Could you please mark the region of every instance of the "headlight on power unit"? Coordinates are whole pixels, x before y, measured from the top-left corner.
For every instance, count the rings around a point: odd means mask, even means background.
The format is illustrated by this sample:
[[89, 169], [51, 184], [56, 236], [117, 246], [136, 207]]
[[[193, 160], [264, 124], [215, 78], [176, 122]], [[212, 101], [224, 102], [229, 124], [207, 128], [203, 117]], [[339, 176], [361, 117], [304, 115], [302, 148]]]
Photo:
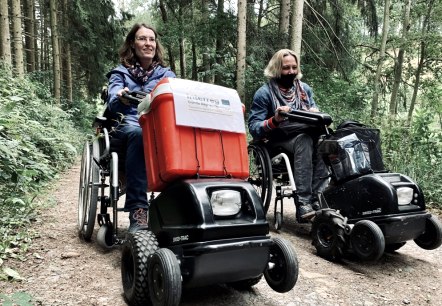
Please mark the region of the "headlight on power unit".
[[231, 216], [236, 214], [240, 211], [242, 203], [241, 202], [241, 192], [234, 190], [229, 190], [217, 190], [212, 192], [210, 200], [212, 208], [214, 215], [219, 216]]
[[413, 198], [413, 195], [414, 191], [412, 188], [408, 187], [400, 187], [396, 189], [396, 193], [397, 191], [398, 205], [406, 205], [410, 204]]

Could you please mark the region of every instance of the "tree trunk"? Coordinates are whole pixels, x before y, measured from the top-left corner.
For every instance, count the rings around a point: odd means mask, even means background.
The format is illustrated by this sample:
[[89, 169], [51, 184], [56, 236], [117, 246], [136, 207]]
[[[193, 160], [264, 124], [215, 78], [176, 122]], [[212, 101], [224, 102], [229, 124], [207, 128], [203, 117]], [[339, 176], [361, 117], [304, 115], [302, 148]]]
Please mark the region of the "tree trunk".
[[197, 56], [197, 52], [195, 40], [193, 37], [191, 42], [192, 56], [192, 70], [191, 79], [197, 81], [198, 79], [198, 75]]
[[377, 114], [378, 110], [380, 86], [380, 81], [383, 64], [385, 55], [386, 43], [388, 35], [389, 27], [389, 16], [390, 0], [385, 0], [384, 7], [383, 27], [382, 34], [382, 39], [381, 43], [377, 69], [375, 78], [374, 83], [374, 90], [371, 108], [371, 119], [374, 120]]
[[415, 82], [413, 88], [413, 93], [407, 118], [407, 125], [410, 126], [412, 121], [413, 114], [417, 98], [417, 96], [420, 84], [420, 78], [423, 70], [426, 53], [426, 46], [427, 42], [424, 39], [429, 31], [428, 26], [431, 14], [433, 8], [434, 0], [430, 0], [427, 4], [428, 9], [425, 16], [422, 27], [422, 31], [421, 35], [422, 39], [420, 45], [420, 53], [419, 51], [420, 56], [417, 68], [415, 74]]
[[238, 27], [237, 34], [238, 38], [237, 45], [237, 76], [236, 85], [239, 96], [241, 100], [245, 104], [245, 79], [246, 57], [246, 26], [247, 4], [247, 0], [238, 0], [238, 17], [237, 15], [238, 23]]
[[185, 42], [184, 35], [181, 31], [179, 41], [180, 59], [180, 77], [184, 79], [186, 78], [186, 65], [185, 46]]
[[403, 24], [401, 45], [399, 50], [397, 59], [395, 60], [394, 67], [394, 81], [392, 90], [391, 95], [390, 106], [389, 110], [391, 116], [395, 116], [397, 112], [397, 96], [402, 76], [402, 72], [405, 50], [405, 46], [407, 42], [407, 38], [410, 24], [410, 16], [411, 0], [407, 0], [404, 9], [404, 17]]
[[34, 12], [34, 0], [26, 0], [26, 8], [25, 13], [26, 11], [25, 26], [25, 38], [26, 54], [27, 72], [31, 72], [35, 71], [35, 48], [34, 50], [35, 42], [35, 38], [34, 25], [35, 21]]
[[186, 66], [185, 43], [185, 39], [183, 27], [183, 10], [182, 3], [179, 3], [179, 6], [178, 15], [180, 27], [179, 40], [180, 60], [180, 77], [184, 79], [186, 78]]
[[52, 52], [53, 64], [54, 96], [56, 103], [60, 106], [61, 90], [61, 86], [60, 63], [60, 56], [58, 36], [57, 12], [57, 5], [56, 0], [50, 0], [50, 18], [51, 30]]
[[22, 36], [23, 38], [22, 25], [22, 17], [20, 4], [20, 0], [12, 0], [11, 5], [12, 3], [12, 44], [14, 69], [15, 73], [18, 77], [24, 77], [24, 64], [23, 47], [23, 43]]
[[[159, 0], [159, 6], [163, 23], [167, 26], [165, 27], [167, 30], [168, 18], [167, 11], [163, 0]], [[173, 51], [171, 47], [169, 46], [167, 46], [167, 52], [169, 60], [169, 65], [172, 71], [176, 71], [175, 60]]]
[[8, 6], [8, 0], [0, 0], [0, 60], [4, 62], [7, 66], [12, 67], [11, 46], [10, 29], [9, 25]]
[[[69, 103], [71, 104], [73, 100], [73, 91], [72, 70], [71, 47], [69, 41], [66, 37], [63, 37], [64, 55], [63, 61], [64, 61], [63, 68], [64, 66], [64, 76], [66, 87], [66, 97]], [[64, 13], [63, 16], [63, 24], [66, 31], [69, 27], [68, 6], [69, 5], [67, 0], [63, 0]]]
[[208, 83], [212, 83], [212, 78], [210, 74], [210, 57], [208, 51], [209, 51], [207, 47], [204, 53], [203, 51], [202, 58], [202, 69], [204, 73], [203, 74], [203, 82]]
[[[217, 26], [216, 43], [215, 60], [218, 66], [223, 66], [224, 64], [224, 60], [223, 56], [224, 54], [223, 50], [224, 46], [224, 30], [223, 32], [224, 26], [224, 0], [218, 0], [217, 15]], [[224, 85], [223, 80], [222, 74], [218, 71], [215, 75], [215, 79], [214, 83], [220, 85]]]
[[[210, 73], [210, 68], [211, 64], [210, 61], [209, 48], [209, 44], [208, 40], [206, 36], [205, 35], [202, 39], [203, 52], [202, 57], [203, 82], [210, 83], [212, 83], [212, 79]], [[209, 1], [207, 0], [203, 0], [201, 1], [202, 7], [202, 21], [206, 21], [209, 20], [209, 13], [208, 9]]]
[[[301, 57], [302, 34], [302, 26], [303, 14], [304, 0], [295, 0], [292, 10], [291, 30], [291, 36], [290, 49], [294, 51], [298, 56], [299, 62]], [[300, 63], [297, 64], [300, 65]]]
[[281, 0], [280, 8], [280, 12], [279, 27], [280, 43], [279, 41], [280, 48], [286, 48], [289, 44], [289, 35], [290, 13], [290, 0]]
[[43, 0], [39, 0], [40, 4], [40, 19], [41, 17], [40, 26], [41, 27], [40, 34], [40, 64], [41, 70], [45, 71], [49, 70], [49, 66], [50, 66], [49, 62], [48, 33], [48, 12], [47, 8], [43, 7], [45, 6], [45, 1]]
[[33, 14], [34, 18], [34, 22], [33, 24], [34, 30], [33, 28], [34, 37], [33, 41], [34, 45], [33, 49], [34, 49], [35, 70], [39, 70], [39, 51], [38, 36], [39, 22], [41, 22], [41, 18], [40, 20], [36, 17], [37, 15], [36, 14], [38, 5], [38, 1], [37, 0], [34, 4], [33, 10], [34, 10]]
[[260, 0], [259, 3], [259, 8], [257, 20], [257, 28], [260, 29], [262, 24], [263, 15], [264, 11], [264, 0]]

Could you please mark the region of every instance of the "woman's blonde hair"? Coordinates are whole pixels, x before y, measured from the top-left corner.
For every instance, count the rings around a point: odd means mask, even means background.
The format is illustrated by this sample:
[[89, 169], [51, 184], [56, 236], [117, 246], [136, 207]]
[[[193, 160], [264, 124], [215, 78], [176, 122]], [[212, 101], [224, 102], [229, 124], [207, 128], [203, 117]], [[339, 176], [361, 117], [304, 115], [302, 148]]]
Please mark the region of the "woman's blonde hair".
[[294, 57], [295, 58], [298, 65], [298, 70], [297, 79], [301, 79], [302, 75], [301, 71], [300, 64], [298, 57], [294, 51], [289, 49], [282, 49], [278, 51], [273, 55], [264, 71], [264, 75], [270, 79], [273, 78], [280, 78], [281, 76], [282, 66], [283, 62], [283, 58], [290, 55]]

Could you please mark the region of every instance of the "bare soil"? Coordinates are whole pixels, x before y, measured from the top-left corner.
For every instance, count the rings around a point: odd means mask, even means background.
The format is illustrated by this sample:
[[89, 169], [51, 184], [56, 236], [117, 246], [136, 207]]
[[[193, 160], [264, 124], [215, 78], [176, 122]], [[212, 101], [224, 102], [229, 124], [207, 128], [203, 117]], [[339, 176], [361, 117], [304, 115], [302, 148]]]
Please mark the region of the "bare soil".
[[[299, 277], [296, 285], [290, 292], [283, 294], [274, 292], [267, 284], [264, 279], [249, 291], [238, 291], [224, 285], [219, 285], [183, 291], [182, 305], [355, 305], [442, 305], [442, 248], [431, 251], [420, 249], [412, 240], [394, 254], [385, 254], [375, 263], [361, 262], [354, 258], [345, 259], [342, 263], [333, 263], [318, 257], [309, 237], [310, 225], [296, 223], [292, 206], [286, 203], [284, 213], [283, 229], [279, 233], [272, 230], [271, 235], [283, 237], [291, 242], [296, 251], [299, 262]], [[77, 201], [79, 170], [79, 163], [62, 175], [52, 192], [56, 202], [55, 206], [41, 211], [37, 220], [31, 227], [40, 235], [32, 243], [23, 261], [9, 259], [3, 262], [3, 267], [9, 267], [19, 272], [23, 280], [11, 282], [1, 281], [0, 292], [11, 297], [13, 293], [26, 292], [33, 297], [32, 305], [88, 305], [111, 306], [126, 305], [123, 295], [120, 271], [120, 249], [104, 252], [95, 242], [87, 243], [79, 239], [77, 233]], [[127, 226], [126, 216], [120, 217], [122, 229]], [[273, 223], [273, 216], [269, 213], [269, 222]]]

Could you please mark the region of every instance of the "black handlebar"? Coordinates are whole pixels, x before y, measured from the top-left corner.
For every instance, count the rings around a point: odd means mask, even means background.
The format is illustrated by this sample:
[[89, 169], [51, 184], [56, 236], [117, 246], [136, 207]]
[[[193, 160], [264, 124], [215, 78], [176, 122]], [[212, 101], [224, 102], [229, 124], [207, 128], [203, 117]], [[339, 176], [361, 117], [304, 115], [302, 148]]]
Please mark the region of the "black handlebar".
[[122, 97], [128, 100], [131, 105], [138, 105], [141, 101], [141, 100], [145, 98], [147, 94], [146, 92], [138, 91], [129, 91], [123, 93]]
[[289, 121], [296, 121], [305, 123], [309, 123], [313, 124], [329, 126], [333, 121], [332, 118], [328, 114], [320, 112], [314, 112], [299, 110], [293, 110], [289, 112], [279, 112], [280, 116], [287, 117]]

